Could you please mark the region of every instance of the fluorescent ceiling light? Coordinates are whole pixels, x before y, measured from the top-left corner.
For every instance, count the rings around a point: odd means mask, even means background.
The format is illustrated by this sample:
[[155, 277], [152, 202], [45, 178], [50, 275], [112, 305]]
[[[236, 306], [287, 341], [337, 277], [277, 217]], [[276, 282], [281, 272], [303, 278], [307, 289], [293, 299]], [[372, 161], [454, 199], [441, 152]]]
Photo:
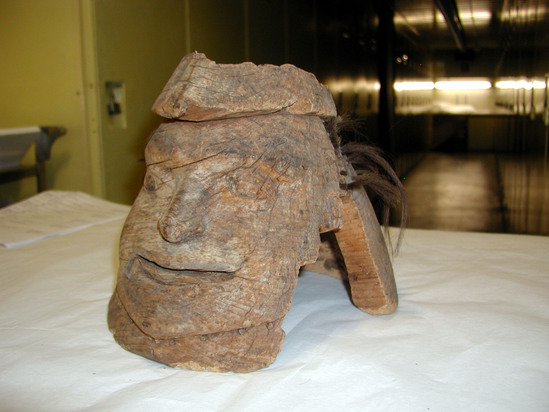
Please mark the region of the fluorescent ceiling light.
[[489, 23], [492, 18], [492, 13], [489, 11], [476, 11], [474, 12], [459, 12], [459, 16], [463, 26], [486, 25]]
[[509, 8], [509, 10], [501, 14], [501, 21], [514, 21], [523, 23], [525, 22], [538, 21], [542, 21], [549, 11], [545, 6], [537, 4], [533, 7], [513, 8]]
[[495, 85], [496, 88], [503, 89], [520, 89], [531, 90], [532, 88], [537, 89], [545, 89], [546, 85], [544, 81], [535, 80], [529, 81], [521, 79], [522, 80], [512, 80], [498, 81]]
[[336, 93], [340, 93], [346, 90], [353, 89], [354, 85], [354, 82], [350, 79], [341, 79], [337, 80], [333, 79], [335, 80], [330, 80], [326, 83], [331, 92]]
[[394, 84], [394, 88], [396, 91], [413, 90], [432, 90], [435, 86], [434, 82], [428, 81], [424, 81], [422, 82], [419, 81], [415, 82], [395, 82]]
[[419, 11], [407, 10], [405, 16], [396, 14], [393, 20], [395, 25], [431, 25], [436, 17], [437, 22], [445, 23], [443, 15], [438, 11], [436, 12], [436, 16], [430, 11]]
[[491, 88], [492, 86], [490, 82], [485, 80], [453, 80], [449, 81], [439, 81], [435, 83], [435, 88], [438, 90], [483, 90]]
[[354, 80], [350, 78], [338, 79], [340, 80], [331, 79], [326, 82], [326, 85], [331, 93], [347, 93], [352, 92], [357, 93], [363, 90], [379, 90], [380, 86], [378, 81], [368, 81], [367, 79], [361, 78]]
[[369, 81], [365, 78], [361, 78], [354, 82], [354, 91], [356, 92], [374, 90], [379, 90], [379, 82], [375, 81]]
[[[436, 21], [438, 25], [440, 25], [439, 29], [442, 29], [447, 24], [443, 15], [438, 9], [434, 14], [431, 10], [423, 10], [419, 11], [413, 10], [407, 10], [400, 14], [395, 14], [393, 21], [395, 25], [400, 26], [419, 26], [432, 25]], [[492, 18], [492, 13], [487, 10], [480, 10], [482, 11], [469, 12], [465, 11], [459, 13], [460, 20], [463, 26], [483, 26], [488, 25]]]

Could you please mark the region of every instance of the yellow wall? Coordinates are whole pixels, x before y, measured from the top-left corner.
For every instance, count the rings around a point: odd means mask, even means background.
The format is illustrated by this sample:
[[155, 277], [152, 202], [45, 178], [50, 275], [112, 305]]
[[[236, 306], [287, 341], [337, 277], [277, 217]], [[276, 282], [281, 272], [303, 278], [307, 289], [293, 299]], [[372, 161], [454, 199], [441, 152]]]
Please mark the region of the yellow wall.
[[[85, 134], [81, 56], [79, 4], [73, 0], [0, 0], [0, 128], [19, 127], [38, 125], [64, 126], [68, 133], [55, 142], [53, 156], [47, 165], [47, 175], [48, 187], [91, 192], [91, 181], [87, 139]], [[0, 185], [0, 196], [17, 200], [36, 194], [36, 182], [33, 177], [20, 182]]]
[[[81, 190], [114, 201], [128, 204], [132, 203], [141, 185], [144, 172], [143, 153], [148, 136], [163, 119], [150, 112], [152, 104], [180, 60], [185, 54], [197, 50], [220, 63], [234, 63], [249, 60], [259, 63], [281, 64], [298, 58], [300, 66], [310, 70], [314, 67], [315, 40], [309, 23], [315, 8], [311, 6], [298, 6], [288, 0], [277, 2], [263, 0], [0, 0], [0, 128], [40, 125], [59, 125], [67, 128], [68, 133], [54, 144], [51, 160], [47, 163], [48, 188], [67, 190]], [[122, 116], [108, 116], [105, 82], [122, 82], [125, 88], [125, 105]], [[0, 196], [10, 196], [17, 201], [36, 193], [35, 180], [30, 178], [20, 183], [0, 185]]]
[[[151, 112], [151, 106], [180, 60], [185, 54], [185, 2], [180, 0], [95, 0], [96, 41], [98, 62], [98, 89], [100, 93], [100, 109], [104, 173], [107, 199], [128, 204], [132, 203], [141, 185], [145, 169], [143, 159], [144, 147], [150, 134], [163, 119]], [[125, 117], [124, 122], [118, 122], [107, 113], [107, 97], [104, 84], [109, 81], [124, 83], [126, 104], [120, 116]]]

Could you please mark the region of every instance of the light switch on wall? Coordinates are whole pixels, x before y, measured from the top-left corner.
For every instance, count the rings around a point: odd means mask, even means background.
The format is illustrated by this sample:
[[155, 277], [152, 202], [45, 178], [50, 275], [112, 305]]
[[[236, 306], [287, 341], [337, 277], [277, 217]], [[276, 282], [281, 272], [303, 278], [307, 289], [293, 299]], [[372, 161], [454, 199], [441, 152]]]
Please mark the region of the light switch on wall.
[[108, 121], [111, 126], [119, 128], [126, 128], [126, 110], [125, 87], [124, 82], [118, 81], [107, 81], [105, 84], [105, 94], [107, 102]]

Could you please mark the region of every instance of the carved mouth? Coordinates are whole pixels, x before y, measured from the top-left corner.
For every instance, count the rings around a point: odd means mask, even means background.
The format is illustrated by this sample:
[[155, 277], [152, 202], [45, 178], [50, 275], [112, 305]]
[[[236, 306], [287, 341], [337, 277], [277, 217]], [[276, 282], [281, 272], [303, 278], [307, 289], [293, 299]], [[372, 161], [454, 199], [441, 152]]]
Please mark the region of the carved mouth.
[[168, 285], [182, 285], [192, 283], [214, 283], [227, 281], [234, 278], [234, 272], [224, 271], [215, 271], [197, 270], [179, 269], [161, 266], [157, 263], [142, 256], [138, 255], [136, 259], [141, 270], [146, 275], [157, 282]]

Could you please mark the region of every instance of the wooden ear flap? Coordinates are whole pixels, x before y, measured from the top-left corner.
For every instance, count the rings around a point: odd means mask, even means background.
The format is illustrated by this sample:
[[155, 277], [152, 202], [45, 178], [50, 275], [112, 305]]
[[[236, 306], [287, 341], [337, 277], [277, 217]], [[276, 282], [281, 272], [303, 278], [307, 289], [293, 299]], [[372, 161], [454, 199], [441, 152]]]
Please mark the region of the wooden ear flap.
[[397, 292], [392, 265], [381, 229], [370, 201], [364, 188], [360, 186], [350, 189], [342, 199], [343, 205], [343, 227], [334, 232], [347, 269], [353, 303], [360, 309], [374, 315], [390, 314], [394, 312], [398, 304]]

